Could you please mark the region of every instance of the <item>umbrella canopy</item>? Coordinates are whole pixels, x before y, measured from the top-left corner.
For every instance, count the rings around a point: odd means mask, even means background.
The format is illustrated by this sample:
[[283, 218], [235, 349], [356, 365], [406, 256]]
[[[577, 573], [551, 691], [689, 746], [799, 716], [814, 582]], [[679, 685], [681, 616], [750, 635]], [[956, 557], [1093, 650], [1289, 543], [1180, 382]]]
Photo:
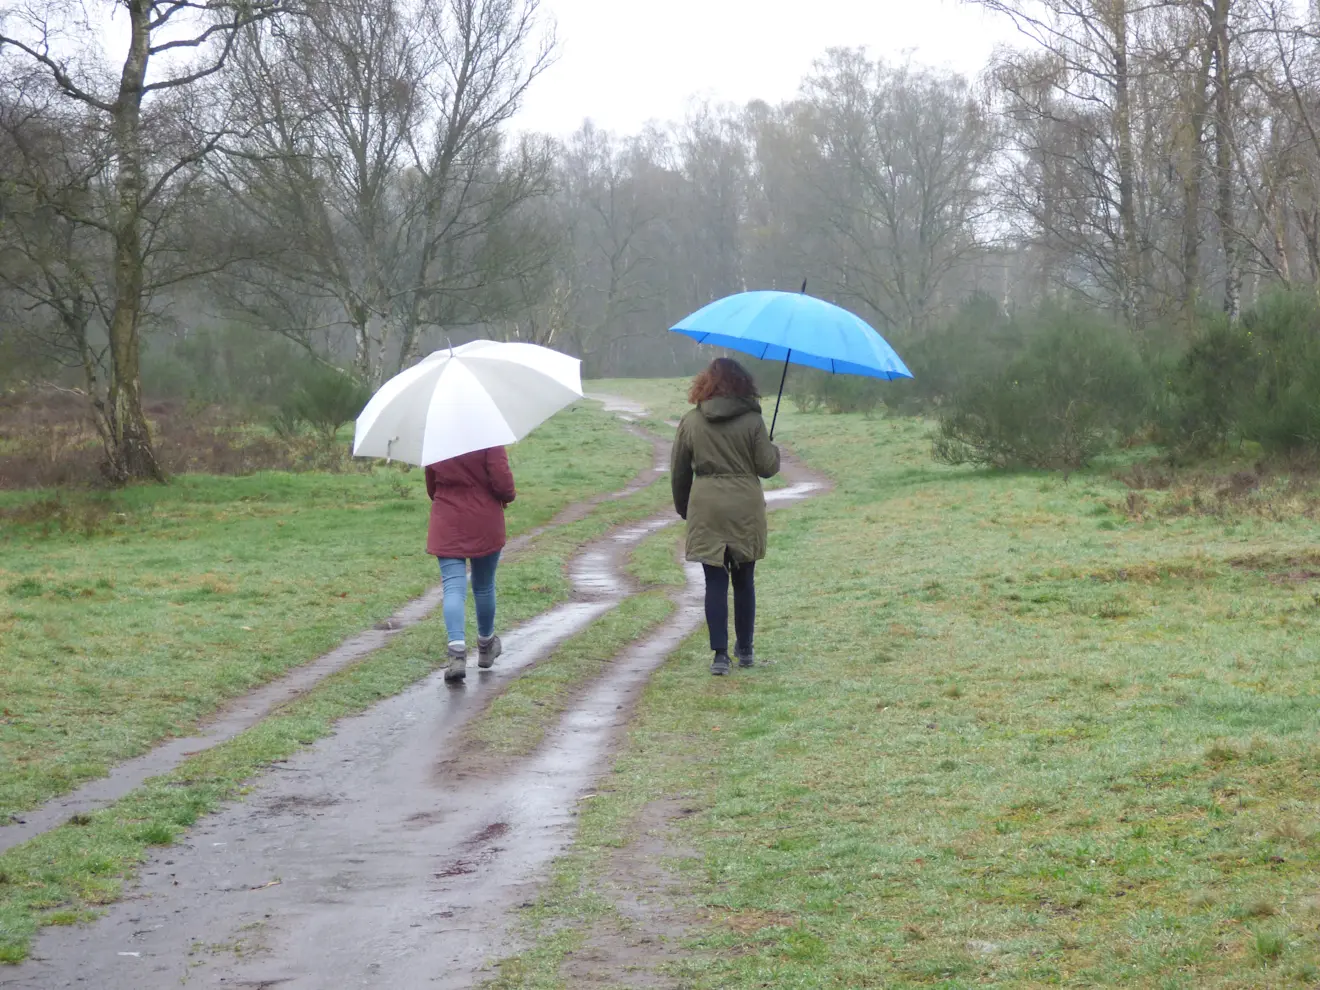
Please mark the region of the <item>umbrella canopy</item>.
[[764, 360], [785, 361], [771, 429], [772, 439], [789, 362], [837, 374], [849, 374], [889, 380], [914, 377], [897, 354], [878, 332], [855, 314], [805, 293], [805, 282], [801, 293], [765, 290], [737, 293], [708, 304], [670, 328], [702, 343], [742, 352]]
[[579, 360], [538, 345], [477, 340], [457, 347], [434, 352], [385, 383], [372, 397], [356, 421], [353, 455], [393, 459], [424, 466], [472, 451], [516, 442], [558, 411], [582, 397]]
[[728, 296], [707, 305], [670, 328], [703, 343], [739, 351], [765, 360], [789, 362], [830, 372], [888, 379], [913, 377], [902, 360], [877, 331], [851, 312], [818, 298], [801, 293], [777, 291], [749, 291]]

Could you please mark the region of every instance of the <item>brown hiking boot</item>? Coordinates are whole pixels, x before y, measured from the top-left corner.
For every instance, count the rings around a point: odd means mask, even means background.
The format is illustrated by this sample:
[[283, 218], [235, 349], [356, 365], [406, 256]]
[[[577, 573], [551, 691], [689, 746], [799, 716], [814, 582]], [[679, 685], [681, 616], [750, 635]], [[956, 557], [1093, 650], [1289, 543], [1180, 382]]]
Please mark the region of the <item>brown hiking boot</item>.
[[502, 654], [502, 642], [498, 636], [492, 635], [488, 640], [478, 640], [478, 664], [480, 668], [485, 669], [492, 667], [495, 659]]
[[444, 680], [448, 683], [455, 683], [463, 681], [466, 675], [467, 653], [465, 646], [449, 646], [448, 651], [449, 663], [444, 674]]

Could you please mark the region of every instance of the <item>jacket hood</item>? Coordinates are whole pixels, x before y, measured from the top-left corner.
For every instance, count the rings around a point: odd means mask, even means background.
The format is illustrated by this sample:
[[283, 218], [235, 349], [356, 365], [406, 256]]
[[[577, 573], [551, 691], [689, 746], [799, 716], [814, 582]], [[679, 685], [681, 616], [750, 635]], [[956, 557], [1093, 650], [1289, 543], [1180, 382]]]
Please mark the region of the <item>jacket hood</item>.
[[761, 413], [760, 403], [754, 398], [748, 397], [719, 396], [701, 402], [698, 407], [703, 417], [709, 422], [720, 422], [734, 419], [749, 412]]

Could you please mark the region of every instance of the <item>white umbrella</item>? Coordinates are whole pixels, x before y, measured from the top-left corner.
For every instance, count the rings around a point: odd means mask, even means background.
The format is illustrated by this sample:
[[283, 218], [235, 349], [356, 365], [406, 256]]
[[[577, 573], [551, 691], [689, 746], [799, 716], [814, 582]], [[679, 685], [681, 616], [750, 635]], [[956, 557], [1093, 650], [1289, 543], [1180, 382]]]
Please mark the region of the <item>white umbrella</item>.
[[386, 382], [374, 395], [357, 418], [353, 451], [355, 456], [383, 457], [423, 466], [473, 451], [514, 443], [558, 411], [582, 397], [579, 359], [537, 345], [478, 340], [456, 347], [435, 352]]

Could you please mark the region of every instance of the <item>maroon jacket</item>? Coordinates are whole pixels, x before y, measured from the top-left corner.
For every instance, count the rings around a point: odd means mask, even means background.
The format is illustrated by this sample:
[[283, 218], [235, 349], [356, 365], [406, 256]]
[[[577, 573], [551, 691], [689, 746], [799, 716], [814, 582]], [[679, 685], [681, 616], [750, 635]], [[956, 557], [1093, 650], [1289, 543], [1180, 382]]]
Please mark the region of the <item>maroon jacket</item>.
[[516, 491], [505, 448], [501, 446], [472, 452], [427, 466], [425, 472], [427, 492], [432, 502], [428, 532], [427, 553], [442, 558], [476, 558], [488, 556], [502, 549], [506, 541], [504, 508], [515, 500]]

